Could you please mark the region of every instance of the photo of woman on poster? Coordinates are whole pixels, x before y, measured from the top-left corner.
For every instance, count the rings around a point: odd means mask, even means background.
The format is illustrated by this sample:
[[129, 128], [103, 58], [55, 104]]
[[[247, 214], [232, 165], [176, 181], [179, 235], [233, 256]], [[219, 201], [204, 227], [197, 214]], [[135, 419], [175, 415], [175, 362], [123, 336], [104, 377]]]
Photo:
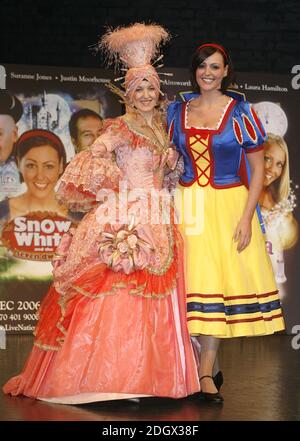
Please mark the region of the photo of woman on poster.
[[50, 281], [52, 271], [51, 260], [63, 234], [70, 228], [71, 221], [68, 217], [68, 209], [56, 201], [56, 188], [60, 177], [66, 166], [66, 152], [63, 144], [59, 137], [50, 131], [42, 129], [32, 129], [24, 132], [17, 141], [15, 151], [17, 164], [20, 176], [20, 181], [24, 184], [25, 191], [16, 197], [7, 198], [0, 202], [1, 247], [0, 252], [0, 279], [4, 279], [3, 286], [8, 283], [5, 289], [9, 292], [9, 286], [18, 291], [18, 278], [27, 279], [31, 283], [35, 280], [39, 280], [42, 292]]
[[[264, 187], [259, 201], [265, 225], [268, 251], [271, 258], [277, 283], [282, 284], [287, 281], [284, 266], [284, 251], [293, 247], [296, 243], [298, 239], [298, 224], [292, 213], [295, 207], [295, 195], [291, 188], [289, 162], [289, 154], [287, 145], [283, 137], [268, 133], [268, 138], [264, 144], [264, 154], [265, 166]], [[284, 296], [284, 289], [280, 286], [280, 293], [282, 299]]]
[[26, 131], [21, 135], [16, 144], [16, 157], [21, 180], [25, 182], [27, 188], [25, 192], [18, 196], [4, 200], [0, 204], [0, 215], [1, 223], [10, 221], [10, 220], [27, 213], [40, 211], [45, 212], [52, 212], [62, 216], [67, 216], [67, 209], [58, 203], [55, 197], [55, 187], [66, 165], [66, 154], [64, 146], [58, 136], [47, 130], [38, 129]]

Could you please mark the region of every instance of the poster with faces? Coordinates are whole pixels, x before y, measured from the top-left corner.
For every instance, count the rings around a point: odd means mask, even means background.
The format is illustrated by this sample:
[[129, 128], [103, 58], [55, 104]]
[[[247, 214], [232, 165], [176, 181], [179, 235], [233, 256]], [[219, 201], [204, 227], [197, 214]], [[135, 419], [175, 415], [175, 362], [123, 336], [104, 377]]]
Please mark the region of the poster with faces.
[[[37, 318], [36, 313], [41, 299], [47, 291], [52, 279], [52, 260], [63, 235], [67, 234], [72, 226], [76, 226], [83, 214], [72, 212], [56, 200], [56, 192], [63, 172], [76, 153], [89, 148], [101, 133], [104, 118], [118, 116], [121, 112], [121, 107], [116, 96], [111, 93], [106, 86], [113, 77], [113, 72], [102, 70], [74, 69], [39, 66], [3, 65], [0, 70], [0, 74], [7, 99], [0, 102], [0, 283], [0, 296], [4, 310], [0, 322], [7, 332], [29, 332], [33, 330]], [[23, 109], [16, 119], [12, 109], [17, 102]]]

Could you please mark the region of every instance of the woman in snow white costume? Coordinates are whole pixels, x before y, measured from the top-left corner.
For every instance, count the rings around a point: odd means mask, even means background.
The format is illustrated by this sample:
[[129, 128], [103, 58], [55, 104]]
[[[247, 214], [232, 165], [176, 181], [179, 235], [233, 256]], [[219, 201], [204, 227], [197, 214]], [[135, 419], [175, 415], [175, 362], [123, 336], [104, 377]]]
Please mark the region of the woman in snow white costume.
[[[264, 335], [285, 329], [280, 303], [270, 260], [267, 253], [258, 215], [255, 210], [262, 189], [264, 172], [263, 146], [265, 132], [255, 112], [241, 94], [226, 90], [233, 77], [232, 63], [226, 50], [218, 44], [208, 43], [197, 47], [192, 59], [192, 75], [196, 93], [185, 96], [185, 102], [173, 102], [168, 109], [168, 126], [177, 149], [184, 159], [184, 172], [179, 182], [194, 203], [201, 193], [203, 208], [201, 212], [203, 223], [197, 234], [187, 234], [189, 223], [187, 213], [183, 210], [181, 226], [185, 241], [188, 325], [190, 334], [198, 339], [201, 346], [199, 375], [202, 393], [210, 401], [222, 402], [223, 398], [213, 382], [212, 373], [220, 338]], [[251, 173], [249, 191], [241, 178], [247, 165]]]

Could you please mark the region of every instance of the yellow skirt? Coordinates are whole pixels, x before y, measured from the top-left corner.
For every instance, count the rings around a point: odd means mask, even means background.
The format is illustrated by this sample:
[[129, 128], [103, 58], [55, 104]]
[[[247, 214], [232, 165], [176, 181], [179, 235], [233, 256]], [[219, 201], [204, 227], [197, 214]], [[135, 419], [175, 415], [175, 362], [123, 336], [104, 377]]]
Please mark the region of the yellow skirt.
[[221, 189], [215, 189], [210, 186], [200, 188], [197, 183], [189, 187], [180, 187], [179, 196], [176, 203], [177, 207], [179, 228], [183, 236], [185, 244], [185, 261], [187, 292], [187, 314], [189, 331], [191, 335], [204, 334], [222, 338], [244, 336], [267, 335], [284, 329], [284, 323], [280, 302], [270, 259], [267, 253], [264, 236], [261, 230], [257, 214], [253, 216], [251, 241], [247, 248], [240, 253], [237, 252], [237, 244], [233, 239], [235, 229], [242, 215], [248, 196], [248, 190], [243, 186]]

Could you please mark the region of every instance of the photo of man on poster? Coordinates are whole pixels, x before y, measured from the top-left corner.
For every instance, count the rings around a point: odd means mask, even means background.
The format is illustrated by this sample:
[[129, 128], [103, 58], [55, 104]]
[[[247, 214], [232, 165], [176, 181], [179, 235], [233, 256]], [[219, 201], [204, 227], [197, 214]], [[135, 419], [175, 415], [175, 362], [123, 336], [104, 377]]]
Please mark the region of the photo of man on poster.
[[16, 96], [9, 93], [8, 91], [0, 89], [0, 200], [17, 195], [19, 192], [21, 187], [19, 173], [15, 159], [15, 146], [18, 136], [18, 130], [17, 123], [20, 119], [23, 113], [23, 107], [21, 101]]
[[72, 114], [69, 123], [69, 130], [72, 142], [77, 153], [91, 146], [94, 142], [100, 135], [102, 130], [103, 124], [103, 120], [101, 116], [93, 110], [86, 108], [82, 108]]

